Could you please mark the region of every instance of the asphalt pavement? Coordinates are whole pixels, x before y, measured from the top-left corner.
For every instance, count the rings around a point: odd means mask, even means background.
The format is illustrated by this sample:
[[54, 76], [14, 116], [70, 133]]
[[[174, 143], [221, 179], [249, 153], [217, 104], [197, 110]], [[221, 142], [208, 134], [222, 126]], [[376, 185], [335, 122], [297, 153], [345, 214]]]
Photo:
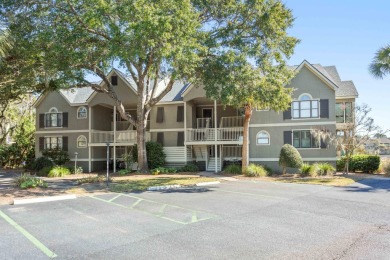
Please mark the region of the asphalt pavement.
[[346, 187], [332, 187], [316, 185], [277, 183], [256, 181], [247, 181], [223, 182], [219, 185], [189, 189], [121, 194], [112, 193], [82, 197], [72, 200], [0, 207], [0, 259], [46, 259], [54, 257], [60, 259], [238, 259], [390, 259], [390, 179], [367, 179]]

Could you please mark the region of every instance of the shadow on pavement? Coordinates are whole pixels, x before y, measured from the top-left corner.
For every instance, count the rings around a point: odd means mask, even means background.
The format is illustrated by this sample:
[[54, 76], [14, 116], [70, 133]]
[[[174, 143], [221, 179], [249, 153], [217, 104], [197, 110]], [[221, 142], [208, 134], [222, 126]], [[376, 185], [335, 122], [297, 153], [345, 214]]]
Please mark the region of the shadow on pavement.
[[353, 192], [374, 192], [381, 191], [390, 192], [390, 179], [377, 178], [375, 179], [365, 179], [357, 181], [356, 184], [350, 185], [351, 186], [342, 187], [343, 190]]

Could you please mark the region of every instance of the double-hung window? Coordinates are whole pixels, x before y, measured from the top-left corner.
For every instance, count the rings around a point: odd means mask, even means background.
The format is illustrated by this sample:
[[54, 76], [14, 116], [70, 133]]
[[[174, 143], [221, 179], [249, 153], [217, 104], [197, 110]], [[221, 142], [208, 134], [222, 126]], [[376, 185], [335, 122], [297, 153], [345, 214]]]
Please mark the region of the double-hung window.
[[62, 137], [45, 137], [45, 140], [44, 145], [45, 149], [62, 149], [63, 147]]
[[342, 102], [340, 103], [336, 103], [336, 123], [349, 123], [353, 122], [352, 109], [352, 102]]
[[319, 140], [312, 135], [310, 130], [294, 130], [293, 133], [293, 146], [296, 148], [319, 148], [320, 145]]
[[55, 108], [51, 108], [48, 113], [47, 112], [45, 116], [46, 118], [46, 127], [61, 127], [62, 125], [62, 113], [59, 113], [57, 109]]
[[300, 96], [299, 100], [295, 101], [292, 102], [292, 118], [296, 119], [309, 118], [319, 118], [319, 100], [313, 100], [311, 96], [308, 94], [304, 94]]

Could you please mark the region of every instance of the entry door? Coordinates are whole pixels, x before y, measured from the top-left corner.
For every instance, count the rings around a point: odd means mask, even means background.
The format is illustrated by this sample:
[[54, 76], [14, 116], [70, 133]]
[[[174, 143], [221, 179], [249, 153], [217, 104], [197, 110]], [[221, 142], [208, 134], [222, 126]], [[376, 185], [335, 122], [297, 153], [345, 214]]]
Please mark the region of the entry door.
[[[207, 123], [208, 127], [213, 127], [213, 109], [211, 108], [203, 108], [202, 111], [202, 118], [209, 118], [209, 122], [208, 125]], [[206, 125], [206, 122], [203, 123]]]

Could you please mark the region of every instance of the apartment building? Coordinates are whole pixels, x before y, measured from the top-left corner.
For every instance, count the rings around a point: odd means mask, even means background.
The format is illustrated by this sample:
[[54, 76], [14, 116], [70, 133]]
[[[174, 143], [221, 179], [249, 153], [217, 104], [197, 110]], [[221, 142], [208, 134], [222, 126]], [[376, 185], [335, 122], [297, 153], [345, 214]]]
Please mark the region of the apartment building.
[[[294, 89], [291, 107], [286, 111], [280, 113], [270, 110], [254, 110], [250, 124], [249, 137], [249, 148], [250, 162], [262, 164], [277, 168], [279, 153], [283, 144], [288, 143], [296, 147], [306, 162], [336, 162], [336, 148], [322, 142], [312, 134], [312, 129], [320, 129], [332, 132], [343, 131], [344, 125], [353, 122], [352, 112], [358, 93], [352, 81], [342, 81], [335, 66], [322, 66], [304, 61], [299, 65], [290, 67], [296, 71], [296, 75], [287, 87]], [[232, 161], [241, 161], [243, 126], [242, 110], [222, 105], [219, 101], [207, 98], [203, 88], [190, 83], [176, 82], [171, 90], [152, 110], [148, 120], [147, 139], [161, 143], [166, 154], [167, 166], [181, 166], [189, 162], [195, 162], [202, 170], [213, 171], [220, 171], [224, 165]], [[96, 92], [90, 88], [78, 88], [44, 93], [34, 104], [37, 112], [36, 135], [36, 157], [41, 156], [41, 150], [59, 147], [67, 151], [73, 161], [76, 151], [78, 155], [78, 164], [87, 172], [102, 170], [106, 164], [106, 148], [108, 143], [110, 151], [110, 158], [114, 161], [120, 160], [122, 155], [129, 152], [136, 143], [136, 132], [133, 126], [121, 119], [112, 99], [104, 94]], [[117, 94], [121, 99], [126, 109], [132, 116], [136, 117], [136, 87], [133, 81], [114, 68], [109, 74]], [[112, 170], [117, 171], [115, 163]], [[163, 80], [158, 84], [164, 84]]]

